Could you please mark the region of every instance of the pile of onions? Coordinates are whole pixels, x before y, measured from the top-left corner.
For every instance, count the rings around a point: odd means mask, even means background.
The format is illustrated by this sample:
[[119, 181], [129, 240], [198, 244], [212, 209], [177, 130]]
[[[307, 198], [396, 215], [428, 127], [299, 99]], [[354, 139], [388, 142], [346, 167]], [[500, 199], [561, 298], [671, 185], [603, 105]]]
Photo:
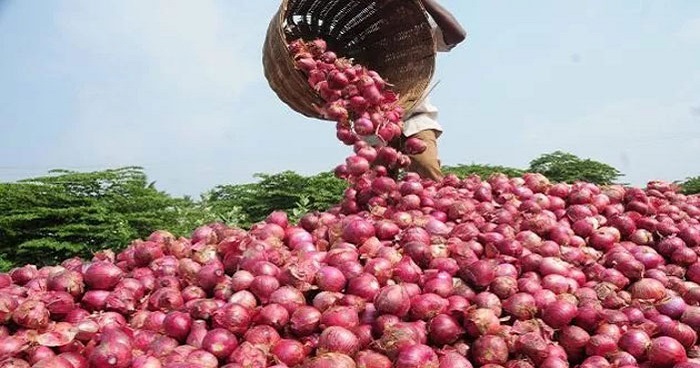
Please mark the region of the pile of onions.
[[[296, 224], [279, 210], [247, 230], [216, 223], [199, 227], [187, 239], [160, 230], [117, 253], [104, 249], [89, 259], [68, 259], [56, 266], [25, 265], [0, 275], [0, 367], [116, 368], [265, 367], [276, 368], [380, 368], [401, 367], [442, 368], [593, 367], [700, 368], [700, 260], [700, 197], [680, 194], [672, 184], [655, 181], [643, 188], [555, 183], [535, 173], [517, 179], [495, 174], [485, 181], [474, 175], [461, 180], [450, 174], [437, 183], [409, 172], [399, 181], [387, 172], [406, 166], [406, 156], [386, 146], [362, 143], [359, 136], [374, 134], [389, 142], [403, 115], [379, 75], [335, 56], [319, 41], [291, 43], [290, 49], [300, 67], [328, 103], [321, 111], [338, 122], [338, 137], [357, 151], [338, 172], [351, 183], [339, 204], [325, 211], [305, 214]], [[421, 148], [414, 142], [407, 146], [408, 155]]]

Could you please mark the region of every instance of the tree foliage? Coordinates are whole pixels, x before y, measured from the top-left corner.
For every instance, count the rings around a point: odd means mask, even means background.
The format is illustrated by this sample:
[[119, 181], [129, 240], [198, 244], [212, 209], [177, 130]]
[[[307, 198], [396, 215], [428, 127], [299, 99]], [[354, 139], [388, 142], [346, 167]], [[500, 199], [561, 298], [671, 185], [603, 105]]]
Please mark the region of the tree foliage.
[[28, 179], [13, 183], [0, 183], [0, 259], [16, 263], [50, 264], [72, 256], [89, 256], [91, 252], [108, 247], [117, 249], [125, 247], [134, 239], [144, 237], [157, 229], [166, 228], [175, 233], [184, 233], [204, 219], [201, 211], [195, 216], [183, 216], [181, 208], [193, 208], [194, 202], [187, 199], [175, 199], [165, 193], [155, 189], [153, 183], [149, 183], [143, 169], [136, 167], [128, 167], [118, 169], [84, 173], [62, 170], [51, 171], [47, 176]]
[[527, 172], [534, 172], [543, 174], [552, 181], [572, 183], [576, 181], [585, 181], [601, 185], [606, 185], [614, 183], [622, 176], [622, 173], [610, 165], [589, 159], [582, 159], [575, 155], [560, 151], [556, 151], [541, 156], [530, 162]]
[[308, 211], [319, 210], [324, 210], [338, 203], [346, 186], [345, 182], [334, 177], [332, 173], [326, 172], [312, 176], [303, 176], [291, 171], [287, 171], [275, 174], [255, 174], [259, 182], [239, 185], [222, 185], [218, 186], [204, 196], [207, 204], [224, 220], [245, 227], [262, 220], [274, 210], [283, 210], [289, 212], [291, 219], [295, 220]]
[[442, 170], [444, 174], [454, 174], [461, 178], [463, 178], [473, 174], [479, 175], [482, 179], [486, 179], [492, 175], [497, 173], [501, 173], [511, 177], [521, 176], [524, 172], [523, 170], [515, 168], [500, 166], [477, 164], [464, 165], [463, 164], [452, 166], [444, 166]]
[[687, 178], [686, 180], [681, 183], [680, 184], [682, 192], [689, 195], [694, 194], [700, 194], [700, 176], [696, 176], [696, 177]]

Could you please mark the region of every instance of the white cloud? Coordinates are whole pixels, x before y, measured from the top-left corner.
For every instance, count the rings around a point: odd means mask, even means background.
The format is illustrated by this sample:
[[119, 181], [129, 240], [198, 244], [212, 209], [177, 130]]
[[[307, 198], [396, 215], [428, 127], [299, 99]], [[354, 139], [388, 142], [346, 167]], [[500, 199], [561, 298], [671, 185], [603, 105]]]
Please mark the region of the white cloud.
[[689, 20], [683, 24], [680, 29], [677, 33], [677, 37], [682, 41], [695, 43], [700, 42], [700, 17]]

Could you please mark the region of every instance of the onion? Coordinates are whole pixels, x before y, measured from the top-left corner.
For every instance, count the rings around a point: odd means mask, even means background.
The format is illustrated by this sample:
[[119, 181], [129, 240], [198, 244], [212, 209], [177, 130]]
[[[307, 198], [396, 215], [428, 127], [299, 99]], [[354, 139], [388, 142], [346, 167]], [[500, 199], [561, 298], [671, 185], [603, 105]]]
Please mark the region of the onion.
[[476, 287], [483, 287], [487, 286], [492, 282], [495, 277], [495, 270], [494, 266], [490, 261], [481, 260], [473, 263], [466, 268], [462, 269], [461, 273], [461, 277], [470, 284]]
[[281, 339], [272, 347], [271, 353], [277, 361], [288, 366], [295, 366], [302, 363], [306, 356], [303, 344], [295, 340], [285, 339]]
[[325, 353], [327, 354], [322, 354], [314, 358], [309, 361], [305, 368], [358, 368], [352, 358], [348, 356], [343, 354], [333, 353]]
[[654, 279], [648, 278], [644, 278], [631, 285], [629, 290], [632, 295], [634, 299], [650, 300], [655, 301], [662, 299], [666, 294], [665, 288], [662, 283]]
[[244, 367], [247, 366], [265, 366], [267, 361], [265, 352], [264, 352], [259, 348], [247, 342], [242, 342], [234, 351], [229, 357], [228, 361], [231, 363], [237, 363]]
[[273, 292], [270, 296], [270, 302], [279, 304], [286, 308], [290, 315], [297, 308], [306, 304], [304, 296], [299, 290], [294, 288], [290, 286], [283, 286]]
[[399, 285], [390, 285], [392, 286], [387, 286], [381, 289], [374, 300], [374, 305], [378, 312], [382, 313], [395, 315], [401, 317], [405, 316], [409, 312], [411, 304], [410, 297], [405, 288]]
[[537, 314], [538, 310], [535, 298], [531, 294], [525, 293], [516, 293], [504, 301], [503, 308], [506, 312], [518, 319], [523, 320], [528, 320], [533, 318]]
[[204, 337], [208, 333], [206, 321], [200, 320], [194, 320], [187, 338], [186, 341], [187, 344], [196, 348], [201, 348]]
[[333, 352], [340, 353], [352, 356], [359, 350], [359, 340], [355, 334], [349, 330], [339, 326], [332, 326], [325, 329], [321, 334], [319, 338], [319, 348], [323, 352]]
[[100, 344], [92, 351], [88, 357], [88, 360], [91, 367], [102, 367], [125, 368], [129, 367], [131, 365], [132, 357], [132, 351], [130, 346], [119, 342], [106, 342]]
[[359, 325], [359, 317], [357, 312], [353, 307], [339, 306], [332, 307], [322, 313], [320, 320], [320, 326], [324, 329], [331, 326], [340, 326], [349, 329]]
[[551, 303], [544, 308], [542, 316], [543, 321], [553, 328], [560, 328], [567, 325], [576, 317], [577, 311], [577, 307], [569, 302], [561, 300], [558, 300]]
[[464, 332], [464, 329], [461, 327], [456, 319], [446, 314], [439, 314], [430, 320], [428, 324], [428, 332], [430, 340], [438, 346], [442, 346], [447, 344], [451, 344], [458, 340]]
[[610, 353], [614, 352], [617, 348], [617, 344], [615, 339], [607, 335], [598, 334], [591, 337], [586, 347], [586, 353], [590, 356], [605, 356]]
[[413, 296], [410, 301], [410, 314], [413, 319], [420, 320], [428, 320], [441, 313], [445, 312], [449, 305], [449, 301], [446, 299], [436, 294], [429, 293]]
[[495, 294], [488, 292], [483, 292], [478, 294], [473, 298], [473, 302], [477, 307], [482, 308], [490, 309], [494, 312], [496, 316], [500, 316], [502, 312], [502, 305], [500, 300]]
[[322, 315], [320, 311], [315, 308], [308, 306], [302, 306], [293, 312], [290, 318], [290, 327], [296, 336], [307, 336], [314, 332], [318, 326]]
[[110, 290], [118, 283], [123, 276], [123, 271], [112, 263], [103, 261], [99, 261], [91, 264], [87, 269], [83, 275], [85, 284], [92, 289], [103, 290]]
[[683, 362], [687, 360], [685, 348], [676, 340], [666, 336], [662, 336], [653, 339], [647, 353], [647, 357], [650, 363], [651, 363], [655, 366], [662, 367], [671, 367], [678, 363]]
[[671, 296], [659, 301], [656, 305], [656, 309], [661, 313], [670, 317], [674, 319], [679, 319], [685, 311], [687, 307], [687, 305], [682, 297], [676, 296]]
[[75, 297], [82, 295], [84, 288], [83, 277], [81, 273], [70, 270], [62, 270], [49, 275], [47, 279], [47, 289], [53, 291], [64, 291], [69, 293]]
[[220, 359], [223, 359], [227, 357], [236, 349], [238, 342], [235, 335], [225, 329], [219, 328], [215, 328], [206, 333], [202, 341], [202, 348]]
[[212, 318], [214, 327], [223, 328], [228, 330], [239, 336], [242, 336], [248, 328], [251, 322], [251, 315], [248, 309], [238, 304], [228, 303], [213, 313]]
[[700, 307], [696, 306], [688, 306], [681, 316], [680, 321], [688, 325], [696, 330], [700, 330]]
[[162, 324], [165, 334], [181, 341], [184, 341], [187, 337], [189, 335], [192, 324], [192, 320], [189, 314], [175, 311], [167, 314], [164, 318]]
[[438, 368], [439, 364], [438, 358], [434, 351], [428, 346], [420, 344], [408, 346], [400, 350], [396, 361], [395, 365], [400, 367], [415, 368], [420, 368], [424, 367], [429, 368]]
[[267, 325], [259, 325], [253, 327], [246, 332], [244, 336], [245, 341], [256, 345], [260, 345], [265, 346], [269, 348], [275, 344], [279, 341], [280, 337], [279, 333], [272, 327]]
[[496, 333], [500, 325], [498, 317], [493, 310], [484, 308], [477, 308], [479, 309], [472, 310], [467, 313], [464, 318], [464, 326], [468, 334], [473, 337], [477, 337]]
[[342, 272], [338, 269], [334, 267], [330, 266], [323, 266], [318, 272], [316, 276], [316, 283], [321, 290], [328, 291], [341, 292], [344, 288], [346, 283], [346, 279]]
[[290, 317], [288, 311], [282, 305], [274, 303], [266, 305], [259, 310], [254, 320], [255, 323], [261, 325], [268, 325], [279, 330], [283, 328], [288, 322]]
[[508, 359], [508, 348], [506, 342], [501, 337], [493, 335], [486, 335], [480, 337], [474, 341], [472, 348], [472, 358], [478, 365], [483, 366], [487, 364], [504, 364]]
[[391, 360], [385, 356], [376, 352], [369, 350], [364, 350], [357, 353], [355, 357], [355, 361], [358, 368], [391, 368], [392, 366]]
[[697, 332], [687, 325], [676, 321], [666, 324], [662, 324], [660, 327], [660, 331], [663, 335], [674, 338], [676, 340], [681, 343], [684, 347], [689, 348], [693, 347], [697, 341]]
[[651, 340], [649, 336], [643, 331], [638, 329], [631, 329], [624, 333], [623, 333], [618, 342], [620, 348], [625, 351], [629, 353], [634, 357], [638, 359], [642, 358], [645, 354], [651, 344]]

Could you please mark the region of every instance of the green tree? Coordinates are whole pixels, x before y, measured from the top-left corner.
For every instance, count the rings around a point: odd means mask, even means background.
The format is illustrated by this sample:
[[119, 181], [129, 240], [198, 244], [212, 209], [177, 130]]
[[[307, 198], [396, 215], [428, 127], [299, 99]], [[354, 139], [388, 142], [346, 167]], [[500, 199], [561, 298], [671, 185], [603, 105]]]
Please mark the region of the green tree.
[[680, 186], [683, 193], [688, 195], [695, 194], [700, 194], [700, 176], [695, 176], [697, 177], [691, 177], [680, 183]]
[[[97, 250], [107, 248], [122, 249], [134, 239], [141, 238], [158, 229], [166, 229], [176, 233], [186, 233], [202, 221], [207, 221], [207, 215], [196, 207], [195, 202], [189, 199], [174, 198], [154, 188], [154, 183], [149, 183], [141, 167], [127, 167], [118, 169], [84, 173], [62, 170], [51, 171], [47, 176], [28, 179], [13, 183], [0, 183], [0, 262], [0, 266], [7, 266], [7, 262], [18, 264], [31, 263], [41, 265], [55, 263], [73, 256], [88, 256]], [[183, 212], [188, 212], [188, 216], [183, 216]]]
[[532, 172], [541, 173], [551, 180], [557, 182], [563, 182], [572, 183], [576, 181], [586, 181], [601, 185], [608, 185], [616, 182], [623, 174], [610, 165], [589, 159], [582, 159], [572, 154], [559, 151], [542, 155], [531, 162], [527, 171]]
[[482, 179], [486, 179], [492, 175], [497, 173], [501, 173], [511, 177], [521, 176], [524, 172], [520, 169], [495, 165], [475, 164], [466, 165], [462, 164], [459, 164], [454, 166], [444, 166], [442, 170], [444, 174], [454, 174], [461, 178], [464, 178], [470, 175], [475, 174], [479, 175]]
[[204, 196], [212, 210], [225, 220], [229, 216], [234, 216], [239, 226], [245, 227], [262, 220], [274, 210], [282, 210], [287, 211], [293, 222], [306, 212], [317, 210], [324, 210], [338, 203], [346, 186], [345, 182], [334, 177], [332, 173], [326, 172], [311, 176], [303, 176], [291, 171], [285, 171], [277, 174], [255, 174], [259, 182], [237, 185], [222, 185], [218, 186]]

